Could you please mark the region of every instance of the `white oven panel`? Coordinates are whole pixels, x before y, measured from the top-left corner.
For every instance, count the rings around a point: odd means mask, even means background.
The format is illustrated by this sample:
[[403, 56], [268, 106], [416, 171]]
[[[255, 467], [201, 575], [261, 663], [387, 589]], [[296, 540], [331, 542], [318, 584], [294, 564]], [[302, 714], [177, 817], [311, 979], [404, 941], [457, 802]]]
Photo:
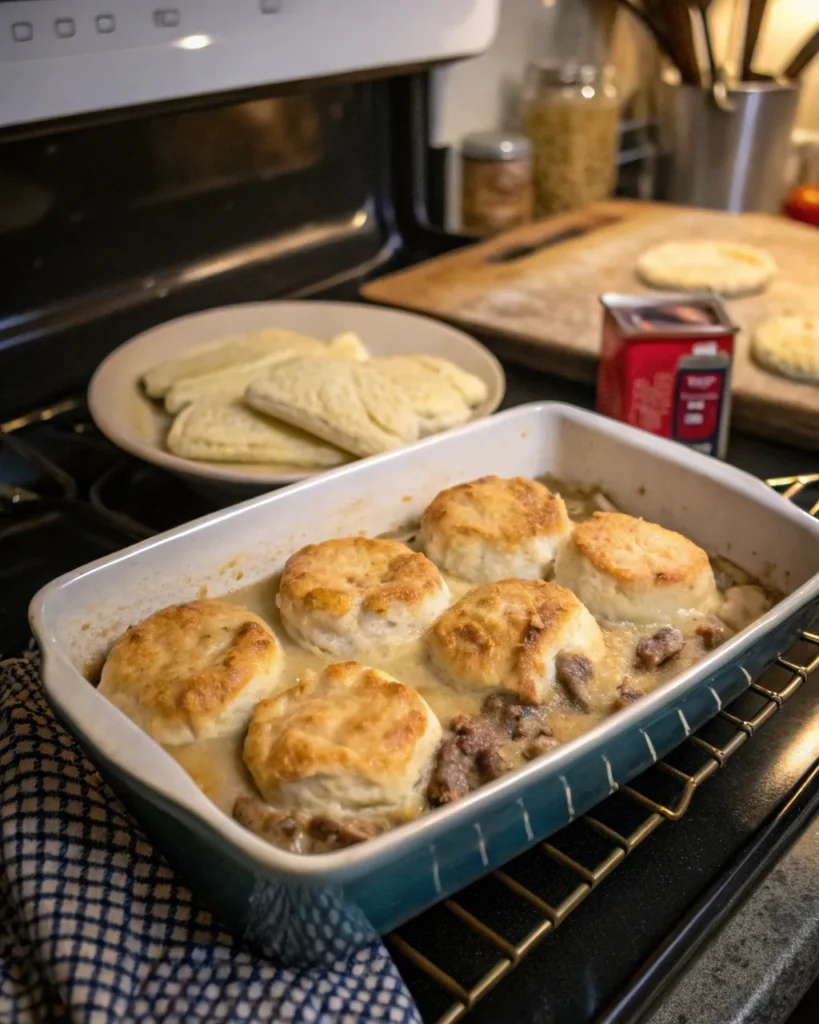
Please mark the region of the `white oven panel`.
[[496, 30], [499, 0], [323, 0], [0, 0], [0, 126], [189, 96], [380, 67], [400, 66], [473, 54], [487, 48]]

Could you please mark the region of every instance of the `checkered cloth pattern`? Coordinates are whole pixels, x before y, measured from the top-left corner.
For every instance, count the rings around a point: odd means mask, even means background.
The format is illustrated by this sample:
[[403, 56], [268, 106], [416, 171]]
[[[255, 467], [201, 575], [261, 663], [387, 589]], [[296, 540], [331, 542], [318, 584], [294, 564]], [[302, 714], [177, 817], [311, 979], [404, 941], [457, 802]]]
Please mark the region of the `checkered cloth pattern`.
[[300, 1024], [420, 1023], [419, 1016], [386, 949], [377, 941], [325, 967], [298, 970], [281, 966], [237, 943], [198, 903], [152, 846], [69, 734], [55, 719], [43, 697], [36, 666], [24, 659], [0, 663], [0, 1020], [4, 1024], [50, 1024], [66, 1020], [95, 1024], [202, 1024], [220, 1021], [289, 1022]]

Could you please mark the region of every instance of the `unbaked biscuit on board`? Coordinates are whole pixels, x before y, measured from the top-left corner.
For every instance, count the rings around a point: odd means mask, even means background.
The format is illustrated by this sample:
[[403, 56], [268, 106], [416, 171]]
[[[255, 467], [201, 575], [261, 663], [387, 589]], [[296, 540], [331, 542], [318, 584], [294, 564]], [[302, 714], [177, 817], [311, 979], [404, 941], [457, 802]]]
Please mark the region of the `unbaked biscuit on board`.
[[727, 297], [735, 297], [754, 294], [765, 288], [777, 270], [776, 263], [764, 250], [734, 242], [713, 240], [669, 242], [650, 249], [641, 256], [637, 265], [638, 274], [646, 283], [655, 288], [688, 291], [713, 290]]
[[756, 362], [769, 372], [808, 383], [819, 384], [819, 317], [782, 316], [768, 319], [757, 328], [753, 336], [751, 350]]

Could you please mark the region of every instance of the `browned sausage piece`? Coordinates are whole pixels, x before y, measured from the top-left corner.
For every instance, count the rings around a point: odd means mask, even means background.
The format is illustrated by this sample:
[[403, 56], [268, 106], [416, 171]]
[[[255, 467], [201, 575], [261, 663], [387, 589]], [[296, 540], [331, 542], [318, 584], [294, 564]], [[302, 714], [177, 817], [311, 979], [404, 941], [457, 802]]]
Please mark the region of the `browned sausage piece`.
[[487, 782], [500, 777], [509, 771], [510, 767], [497, 749], [491, 747], [487, 747], [478, 752], [476, 759], [476, 764], [483, 782]]
[[512, 767], [500, 750], [502, 744], [507, 749], [510, 741], [517, 745], [521, 755], [530, 760], [558, 744], [546, 719], [546, 708], [534, 705], [520, 704], [512, 694], [495, 693], [485, 699], [480, 715], [458, 715], [450, 724], [452, 735], [443, 741], [439, 749], [427, 791], [429, 802], [434, 805], [449, 803], [460, 798], [476, 787], [508, 772]]
[[377, 834], [379, 830], [375, 828], [369, 828], [364, 824], [356, 821], [340, 822], [328, 816], [321, 815], [311, 818], [309, 828], [310, 835], [315, 839], [328, 844], [332, 848], [343, 848], [363, 842]]
[[698, 626], [695, 631], [696, 635], [702, 639], [704, 646], [707, 650], [711, 650], [723, 643], [726, 637], [726, 630], [722, 623], [712, 620]]
[[636, 661], [639, 666], [646, 669], [654, 669], [681, 651], [685, 644], [685, 638], [682, 632], [674, 627], [667, 626], [660, 629], [654, 634], [639, 641], [636, 648]]
[[590, 710], [591, 702], [589, 686], [594, 676], [594, 668], [590, 659], [583, 655], [562, 651], [555, 657], [556, 681], [564, 688], [570, 697], [586, 711]]
[[457, 745], [466, 756], [473, 757], [484, 750], [493, 749], [497, 746], [500, 738], [493, 722], [487, 717], [480, 715], [460, 715], [449, 725], [457, 740]]
[[302, 825], [295, 817], [273, 809], [255, 797], [239, 797], [234, 804], [233, 815], [238, 822], [268, 841], [286, 850], [296, 853], [305, 853], [310, 851], [311, 843]]
[[527, 759], [532, 760], [553, 749], [560, 744], [558, 740], [554, 738], [551, 734], [542, 733], [525, 744], [523, 748], [523, 754]]
[[621, 710], [633, 704], [645, 695], [643, 691], [636, 687], [627, 676], [618, 686], [616, 691], [617, 695], [615, 703], [615, 710]]
[[459, 748], [467, 757], [472, 758], [481, 782], [486, 782], [499, 777], [509, 771], [509, 766], [499, 752], [498, 747], [505, 737], [500, 723], [488, 715], [478, 715], [470, 716], [462, 715], [455, 719], [451, 725]]
[[524, 716], [516, 723], [512, 732], [512, 738], [516, 740], [521, 740], [530, 742], [543, 736], [552, 737], [553, 731], [549, 725], [541, 715]]
[[431, 804], [435, 806], [448, 803], [467, 795], [470, 789], [468, 774], [471, 762], [459, 747], [457, 737], [450, 737], [443, 742], [439, 750], [428, 788], [428, 797]]

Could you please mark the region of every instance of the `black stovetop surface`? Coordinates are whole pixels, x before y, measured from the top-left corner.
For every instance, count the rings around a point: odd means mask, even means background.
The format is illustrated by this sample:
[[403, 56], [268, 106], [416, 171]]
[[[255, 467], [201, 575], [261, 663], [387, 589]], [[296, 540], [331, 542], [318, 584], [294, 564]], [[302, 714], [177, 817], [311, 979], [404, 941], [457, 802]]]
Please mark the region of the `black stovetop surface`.
[[[818, 753], [819, 699], [809, 684], [699, 792], [684, 820], [660, 828], [560, 929], [548, 937], [513, 973], [471, 1011], [468, 1020], [579, 1023], [595, 1020], [614, 998], [628, 988], [640, 968], [688, 910], [787, 799]], [[25, 609], [36, 590], [55, 576], [147, 536], [213, 511], [219, 505], [164, 471], [122, 454], [98, 433], [79, 397], [74, 405], [49, 420], [25, 426], [0, 442], [0, 658], [19, 652], [30, 641]], [[459, 981], [475, 980], [486, 968], [486, 950], [464, 938], [449, 916], [434, 908], [411, 925], [420, 943], [447, 949], [457, 962]], [[738, 435], [731, 444], [730, 461], [762, 477], [804, 472], [813, 468], [807, 452]], [[557, 399], [589, 407], [594, 399], [591, 389], [518, 367], [507, 366], [506, 407], [539, 399]], [[453, 1001], [434, 983], [401, 957], [397, 959], [427, 1021], [435, 1021]], [[463, 898], [497, 916], [504, 915], [503, 899], [489, 882], [480, 882]]]

